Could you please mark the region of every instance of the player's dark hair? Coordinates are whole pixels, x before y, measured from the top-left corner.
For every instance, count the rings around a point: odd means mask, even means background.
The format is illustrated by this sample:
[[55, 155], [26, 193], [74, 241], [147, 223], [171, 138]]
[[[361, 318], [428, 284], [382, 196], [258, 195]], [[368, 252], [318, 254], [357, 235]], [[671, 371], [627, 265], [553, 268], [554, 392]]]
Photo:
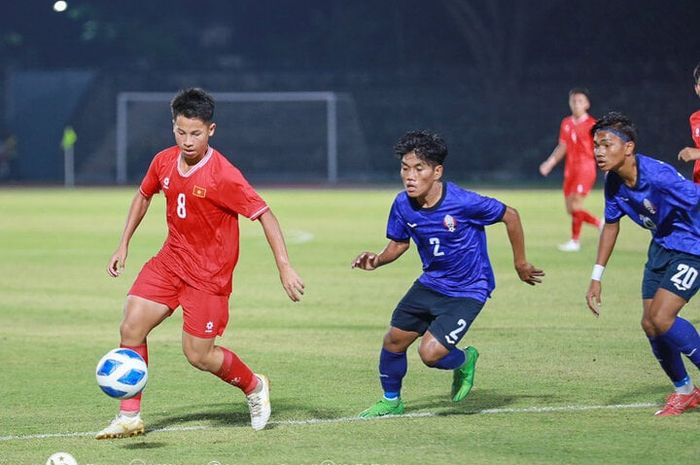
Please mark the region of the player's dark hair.
[[625, 135], [632, 142], [637, 143], [637, 129], [631, 120], [625, 115], [619, 112], [612, 111], [606, 114], [595, 123], [591, 130], [591, 134], [594, 135], [599, 130], [605, 130], [609, 128]]
[[180, 116], [191, 119], [195, 118], [207, 123], [213, 122], [215, 104], [212, 97], [200, 88], [188, 88], [180, 91], [175, 95], [171, 102], [171, 108], [173, 120]]
[[573, 87], [569, 92], [569, 96], [572, 96], [576, 94], [581, 94], [586, 96], [590, 103], [590, 91], [585, 87]]
[[700, 63], [698, 63], [695, 68], [693, 74], [695, 83], [697, 84], [700, 83]]
[[409, 153], [414, 152], [418, 158], [428, 163], [432, 166], [442, 165], [448, 153], [447, 145], [443, 139], [438, 135], [427, 131], [422, 130], [420, 131], [412, 131], [408, 132], [401, 137], [394, 147], [394, 154], [400, 159], [405, 155]]

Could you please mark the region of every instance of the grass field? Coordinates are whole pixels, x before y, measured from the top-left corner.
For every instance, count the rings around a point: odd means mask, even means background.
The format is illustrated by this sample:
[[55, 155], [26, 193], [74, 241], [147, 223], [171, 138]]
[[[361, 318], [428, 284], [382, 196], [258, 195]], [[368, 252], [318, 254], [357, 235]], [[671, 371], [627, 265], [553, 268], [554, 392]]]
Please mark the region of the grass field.
[[[68, 451], [81, 465], [382, 464], [683, 464], [700, 463], [700, 410], [672, 419], [651, 416], [671, 389], [640, 330], [640, 281], [649, 235], [626, 220], [604, 280], [602, 317], [596, 320], [585, 307], [584, 297], [595, 256], [597, 232], [585, 228], [580, 254], [561, 254], [554, 246], [568, 238], [569, 228], [560, 191], [484, 191], [519, 209], [524, 223], [530, 261], [546, 270], [546, 283], [534, 289], [518, 281], [503, 224], [489, 227], [489, 247], [497, 278], [497, 290], [464, 340], [481, 351], [474, 390], [462, 404], [452, 404], [448, 398], [452, 374], [423, 367], [414, 348], [409, 353], [409, 372], [402, 391], [407, 408], [405, 417], [360, 421], [351, 418], [380, 397], [376, 360], [392, 308], [421, 270], [414, 248], [396, 263], [371, 273], [349, 269], [350, 260], [360, 251], [383, 248], [386, 218], [395, 190], [262, 190], [287, 233], [292, 261], [308, 288], [303, 303], [291, 304], [283, 292], [260, 226], [243, 219], [241, 258], [235, 276], [229, 327], [221, 342], [239, 353], [254, 369], [271, 377], [273, 412], [270, 428], [256, 433], [251, 429], [243, 394], [214, 377], [191, 368], [180, 352], [180, 311], [154, 331], [149, 339], [150, 377], [143, 404], [148, 434], [138, 438], [98, 442], [91, 437], [114, 416], [118, 403], [102, 394], [95, 384], [94, 367], [101, 355], [118, 344], [118, 326], [125, 294], [144, 261], [157, 251], [166, 235], [162, 197], [157, 198], [132, 243], [125, 274], [116, 280], [106, 277], [105, 266], [118, 241], [133, 190], [0, 189], [0, 464], [43, 464], [53, 452]], [[683, 316], [700, 325], [697, 303], [690, 303]], [[601, 192], [595, 192], [587, 204], [595, 213], [602, 212]]]

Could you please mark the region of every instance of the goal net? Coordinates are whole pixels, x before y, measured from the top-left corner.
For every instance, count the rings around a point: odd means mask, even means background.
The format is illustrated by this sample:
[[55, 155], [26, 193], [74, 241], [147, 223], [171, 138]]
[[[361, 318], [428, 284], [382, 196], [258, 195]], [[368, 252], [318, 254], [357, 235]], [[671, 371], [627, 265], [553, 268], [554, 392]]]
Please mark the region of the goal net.
[[[353, 152], [364, 145], [351, 98], [332, 92], [226, 92], [210, 94], [216, 100], [215, 118], [218, 129], [209, 143], [223, 154], [251, 180], [287, 183], [324, 183], [335, 184], [339, 179], [339, 159], [343, 154], [343, 139], [353, 140]], [[116, 179], [118, 184], [138, 182], [146, 171], [154, 155], [164, 148], [174, 145], [169, 107], [173, 94], [150, 92], [123, 92], [117, 96]]]

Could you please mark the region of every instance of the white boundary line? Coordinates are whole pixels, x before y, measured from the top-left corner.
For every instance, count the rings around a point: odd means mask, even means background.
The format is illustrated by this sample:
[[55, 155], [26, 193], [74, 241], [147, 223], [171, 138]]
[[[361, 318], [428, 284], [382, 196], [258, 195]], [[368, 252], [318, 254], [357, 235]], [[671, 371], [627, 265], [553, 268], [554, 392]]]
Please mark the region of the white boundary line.
[[[635, 403], [631, 404], [599, 405], [577, 405], [542, 407], [508, 408], [487, 409], [454, 413], [418, 412], [395, 416], [390, 416], [367, 419], [356, 417], [344, 417], [324, 419], [315, 418], [303, 420], [290, 420], [272, 421], [267, 424], [273, 425], [288, 426], [345, 423], [364, 421], [423, 418], [462, 415], [485, 415], [515, 413], [547, 413], [578, 412], [596, 410], [608, 410], [637, 409], [659, 407], [658, 403]], [[97, 432], [72, 432], [67, 433], [56, 433], [0, 436], [0, 441], [25, 440], [72, 437], [95, 436]], [[168, 427], [147, 431], [147, 433], [179, 432], [205, 430], [213, 430], [223, 428], [203, 425], [197, 426]]]

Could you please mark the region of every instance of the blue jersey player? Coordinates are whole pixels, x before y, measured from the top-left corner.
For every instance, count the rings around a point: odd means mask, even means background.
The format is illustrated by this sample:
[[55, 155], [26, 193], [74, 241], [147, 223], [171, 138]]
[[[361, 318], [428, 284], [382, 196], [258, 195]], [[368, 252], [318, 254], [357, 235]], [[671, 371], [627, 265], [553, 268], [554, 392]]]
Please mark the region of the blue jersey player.
[[513, 252], [515, 267], [521, 280], [531, 285], [540, 282], [544, 273], [526, 261], [523, 230], [517, 211], [492, 198], [479, 195], [442, 180], [444, 159], [447, 155], [447, 146], [438, 135], [420, 131], [406, 133], [393, 149], [401, 162], [401, 176], [405, 190], [397, 195], [390, 211], [387, 228], [388, 245], [379, 253], [363, 252], [352, 263], [352, 267], [370, 271], [394, 261], [407, 251], [411, 240], [416, 245], [423, 265], [423, 273], [398, 304], [393, 313], [390, 327], [384, 338], [379, 364], [380, 381], [385, 394], [380, 401], [361, 413], [360, 417], [373, 417], [403, 413], [404, 405], [400, 397], [402, 381], [407, 371], [406, 349], [419, 337], [423, 336], [418, 350], [422, 361], [429, 367], [453, 371], [452, 401], [461, 401], [472, 389], [478, 352], [473, 346], [460, 350], [458, 345], [495, 287], [495, 282], [487, 251], [484, 227], [501, 221], [505, 223]]
[[605, 225], [600, 238], [597, 257], [586, 298], [589, 307], [596, 316], [600, 315], [602, 273], [614, 248], [619, 230], [619, 220], [626, 215], [634, 222], [650, 231], [651, 237], [642, 283], [643, 318], [641, 323], [655, 356], [675, 387], [675, 392], [669, 396], [665, 405], [656, 415], [663, 416], [678, 415], [700, 404], [700, 390], [694, 386], [685, 368], [681, 355], [685, 355], [700, 368], [700, 339], [694, 325], [677, 315], [698, 290], [700, 286], [700, 186], [686, 179], [671, 166], [649, 157], [636, 153], [636, 130], [632, 122], [624, 115], [613, 111], [597, 122], [592, 129], [596, 162], [601, 170], [607, 172], [605, 184]]

